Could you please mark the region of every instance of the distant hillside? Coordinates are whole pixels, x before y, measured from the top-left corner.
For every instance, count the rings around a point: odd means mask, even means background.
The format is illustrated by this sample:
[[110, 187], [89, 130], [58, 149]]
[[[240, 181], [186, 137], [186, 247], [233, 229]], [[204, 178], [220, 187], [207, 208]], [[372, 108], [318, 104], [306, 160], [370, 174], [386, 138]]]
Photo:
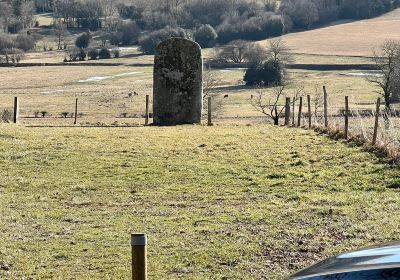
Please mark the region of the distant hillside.
[[[400, 9], [399, 9], [376, 18], [331, 26], [314, 30], [289, 34], [282, 37], [288, 46], [296, 53], [332, 55], [367, 56], [371, 56], [373, 48], [378, 48], [386, 39], [400, 40]], [[267, 41], [263, 41], [265, 44]]]

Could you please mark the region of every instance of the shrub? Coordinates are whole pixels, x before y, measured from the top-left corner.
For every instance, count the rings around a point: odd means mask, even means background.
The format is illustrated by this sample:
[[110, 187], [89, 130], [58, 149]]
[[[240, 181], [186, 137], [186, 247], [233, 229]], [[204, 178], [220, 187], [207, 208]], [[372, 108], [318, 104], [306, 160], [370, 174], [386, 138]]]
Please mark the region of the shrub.
[[0, 52], [2, 52], [7, 49], [11, 49], [16, 47], [16, 43], [15, 42], [10, 35], [2, 33], [0, 33]]
[[68, 51], [69, 56], [69, 60], [71, 61], [75, 61], [78, 60], [78, 55], [80, 51], [80, 49], [78, 48], [73, 48]]
[[102, 59], [110, 59], [111, 57], [111, 53], [108, 48], [104, 47], [100, 49], [99, 54], [99, 58]]
[[261, 63], [266, 60], [267, 56], [267, 50], [257, 43], [240, 40], [236, 40], [231, 42], [228, 44], [218, 49], [217, 56], [216, 55], [217, 60], [224, 62], [243, 63], [241, 62], [257, 63]]
[[270, 60], [264, 63], [255, 63], [250, 66], [246, 72], [244, 78], [246, 85], [253, 86], [274, 86], [281, 85], [283, 81], [284, 75], [283, 67], [278, 63], [274, 63], [276, 62]]
[[31, 50], [35, 48], [35, 40], [33, 36], [29, 35], [23, 35], [21, 34], [17, 36], [16, 40], [16, 44], [17, 48], [24, 50], [25, 52], [29, 50]]
[[8, 23], [7, 27], [7, 31], [10, 33], [16, 34], [22, 30], [24, 29], [23, 22], [20, 20], [15, 18], [11, 18], [11, 22]]
[[170, 38], [175, 37], [190, 39], [191, 36], [184, 29], [180, 28], [176, 28], [166, 27], [166, 28], [159, 30], [155, 31], [140, 39], [139, 42], [140, 50], [145, 53], [148, 54], [154, 54], [156, 46], [163, 41]]
[[87, 33], [81, 35], [76, 39], [75, 44], [78, 48], [87, 48], [89, 45], [91, 38], [91, 36]]
[[6, 123], [12, 122], [11, 121], [13, 117], [13, 115], [11, 111], [7, 109], [6, 109], [1, 112], [1, 122]]
[[94, 49], [90, 49], [88, 53], [88, 56], [90, 60], [96, 60], [99, 56], [99, 51], [97, 49], [93, 48]]
[[200, 26], [194, 33], [194, 38], [195, 40], [202, 48], [213, 47], [218, 36], [217, 32], [215, 30], [211, 25], [207, 24]]
[[25, 55], [24, 51], [16, 48], [12, 48], [10, 49], [6, 49], [2, 51], [4, 58], [1, 60], [4, 60], [5, 63], [19, 64], [22, 59], [23, 59]]
[[80, 48], [77, 54], [77, 59], [81, 60], [79, 61], [84, 61], [86, 59], [87, 55], [84, 49], [81, 48], [81, 50]]
[[114, 58], [119, 58], [120, 56], [120, 51], [117, 47], [116, 49], [113, 49], [112, 52]]
[[244, 58], [246, 62], [248, 62], [252, 64], [255, 63], [261, 63], [267, 59], [267, 50], [258, 43], [249, 42], [247, 47], [243, 55]]
[[85, 51], [82, 49], [77, 48], [73, 48], [68, 51], [69, 55], [69, 56], [70, 61], [77, 61], [77, 60], [81, 61], [85, 60], [86, 56], [87, 56]]
[[120, 41], [122, 45], [128, 45], [137, 44], [140, 33], [140, 29], [139, 28], [135, 22], [129, 22], [131, 23], [124, 24], [117, 30], [120, 34]]
[[128, 22], [130, 23], [125, 23], [121, 24], [117, 27], [115, 31], [105, 33], [103, 37], [104, 37], [105, 40], [109, 40], [109, 42], [113, 45], [119, 46], [122, 45], [133, 45], [138, 43], [138, 39], [140, 34], [140, 30], [138, 26], [135, 22]]

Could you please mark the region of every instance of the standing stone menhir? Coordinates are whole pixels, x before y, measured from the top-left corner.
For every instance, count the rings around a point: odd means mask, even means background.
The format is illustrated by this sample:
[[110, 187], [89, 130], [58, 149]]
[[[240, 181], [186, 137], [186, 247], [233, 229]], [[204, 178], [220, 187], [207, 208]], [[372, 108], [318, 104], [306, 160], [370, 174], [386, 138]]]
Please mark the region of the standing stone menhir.
[[200, 46], [196, 43], [187, 39], [177, 38], [172, 38], [162, 42], [157, 46], [156, 50], [154, 70], [154, 86], [153, 90], [154, 98], [154, 125], [168, 126], [184, 124], [193, 124], [201, 122], [203, 101], [203, 87], [202, 83], [203, 69], [202, 55]]

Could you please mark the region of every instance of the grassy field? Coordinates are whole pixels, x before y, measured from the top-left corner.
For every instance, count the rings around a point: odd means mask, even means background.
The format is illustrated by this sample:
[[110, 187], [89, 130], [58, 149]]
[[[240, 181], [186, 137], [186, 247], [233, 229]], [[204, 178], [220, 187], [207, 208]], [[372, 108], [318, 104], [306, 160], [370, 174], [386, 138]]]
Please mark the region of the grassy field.
[[149, 274], [151, 279], [276, 279], [325, 257], [360, 246], [400, 239], [399, 180], [400, 170], [385, 164], [372, 155], [308, 131], [260, 125], [246, 126], [227, 125], [211, 127], [197, 126], [186, 126], [174, 128], [28, 128], [19, 126], [1, 125], [0, 130], [0, 214], [0, 278], [65, 279], [128, 279], [130, 258], [129, 235], [131, 231], [146, 232], [149, 236]]
[[[361, 246], [400, 239], [400, 180], [400, 170], [357, 147], [334, 141], [310, 131], [270, 126], [265, 118], [251, 106], [250, 99], [259, 89], [243, 86], [244, 69], [212, 69], [212, 76], [219, 81], [213, 92], [223, 103], [222, 111], [214, 120], [216, 127], [186, 126], [171, 128], [141, 127], [122, 127], [142, 125], [146, 94], [152, 95], [153, 56], [141, 55], [135, 47], [122, 50], [122, 58], [85, 62], [78, 66], [0, 68], [0, 110], [12, 110], [13, 96], [20, 98], [21, 116], [19, 125], [0, 125], [0, 278], [19, 279], [130, 279], [130, 232], [146, 232], [149, 236], [149, 273], [151, 279], [279, 279], [292, 272], [326, 257]], [[390, 33], [397, 34], [390, 26], [398, 23], [396, 11], [381, 18], [330, 27], [321, 31], [329, 37], [325, 40], [313, 31], [289, 35], [284, 37], [296, 53], [296, 63], [325, 64], [371, 64], [368, 56], [373, 45]], [[334, 114], [344, 106], [344, 95], [350, 96], [350, 108], [374, 108], [373, 103], [379, 95], [359, 71], [320, 71], [290, 70], [291, 83], [285, 95], [292, 96], [300, 89], [314, 98], [327, 86], [329, 94], [330, 113]], [[65, 55], [63, 51], [28, 52], [24, 63], [61, 63]], [[344, 35], [360, 29], [359, 25], [372, 30], [382, 25], [389, 31], [373, 39]], [[72, 128], [73, 119], [60, 117], [63, 112], [73, 113], [75, 98], [79, 99], [78, 127]], [[351, 119], [351, 131], [364, 125]], [[39, 21], [44, 25], [48, 24], [49, 15], [43, 15]], [[45, 118], [35, 118], [35, 112], [48, 112]], [[213, 51], [209, 49], [203, 51], [206, 59], [212, 57]], [[332, 45], [339, 40], [340, 35], [341, 45]], [[87, 128], [83, 126], [109, 126]]]
[[394, 11], [377, 18], [365, 20], [339, 24], [327, 27], [304, 32], [294, 33], [283, 36], [284, 40], [293, 51], [297, 53], [328, 55], [355, 56], [372, 56], [372, 48], [379, 48], [384, 41], [389, 39], [396, 40], [400, 40], [400, 30], [398, 27], [400, 24], [400, 8]]
[[[65, 66], [43, 67], [9, 68], [0, 68], [0, 78], [2, 82], [0, 86], [0, 109], [12, 109], [13, 96], [20, 96], [22, 123], [27, 124], [61, 124], [68, 123], [72, 121], [61, 119], [61, 112], [74, 112], [75, 97], [80, 99], [79, 111], [85, 115], [79, 120], [79, 124], [112, 123], [116, 121], [120, 123], [137, 123], [138, 120], [129, 118], [121, 119], [122, 114], [126, 113], [130, 116], [143, 114], [145, 107], [145, 95], [152, 95], [152, 66], [139, 66]], [[285, 94], [289, 96], [294, 96], [296, 89], [303, 88], [303, 93], [314, 96], [321, 94], [323, 85], [327, 86], [330, 94], [329, 99], [333, 113], [344, 106], [344, 95], [350, 96], [351, 107], [365, 107], [365, 104], [372, 104], [378, 96], [376, 88], [369, 84], [364, 77], [354, 76], [354, 71], [346, 71], [342, 72], [328, 71], [323, 72], [291, 70], [292, 83]], [[219, 85], [213, 92], [219, 96], [230, 96], [223, 100], [223, 110], [219, 117], [230, 118], [249, 118], [262, 116], [250, 105], [250, 97], [257, 94], [257, 89], [243, 86], [244, 69], [225, 69], [223, 70], [213, 70], [213, 75], [218, 81]], [[44, 119], [32, 118], [36, 112], [48, 111], [48, 117]]]

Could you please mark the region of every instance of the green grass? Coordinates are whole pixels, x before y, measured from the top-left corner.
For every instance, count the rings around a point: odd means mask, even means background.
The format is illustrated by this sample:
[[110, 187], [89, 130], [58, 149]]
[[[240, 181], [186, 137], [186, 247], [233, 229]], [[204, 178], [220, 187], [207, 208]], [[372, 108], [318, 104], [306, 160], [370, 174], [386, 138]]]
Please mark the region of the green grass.
[[187, 126], [172, 128], [31, 128], [2, 125], [0, 131], [0, 278], [67, 279], [130, 279], [130, 232], [146, 232], [149, 236], [149, 279], [279, 279], [289, 273], [335, 253], [365, 245], [400, 239], [400, 193], [398, 187], [399, 169], [390, 167], [359, 148], [352, 148], [341, 142], [335, 142], [310, 131], [262, 126]]

